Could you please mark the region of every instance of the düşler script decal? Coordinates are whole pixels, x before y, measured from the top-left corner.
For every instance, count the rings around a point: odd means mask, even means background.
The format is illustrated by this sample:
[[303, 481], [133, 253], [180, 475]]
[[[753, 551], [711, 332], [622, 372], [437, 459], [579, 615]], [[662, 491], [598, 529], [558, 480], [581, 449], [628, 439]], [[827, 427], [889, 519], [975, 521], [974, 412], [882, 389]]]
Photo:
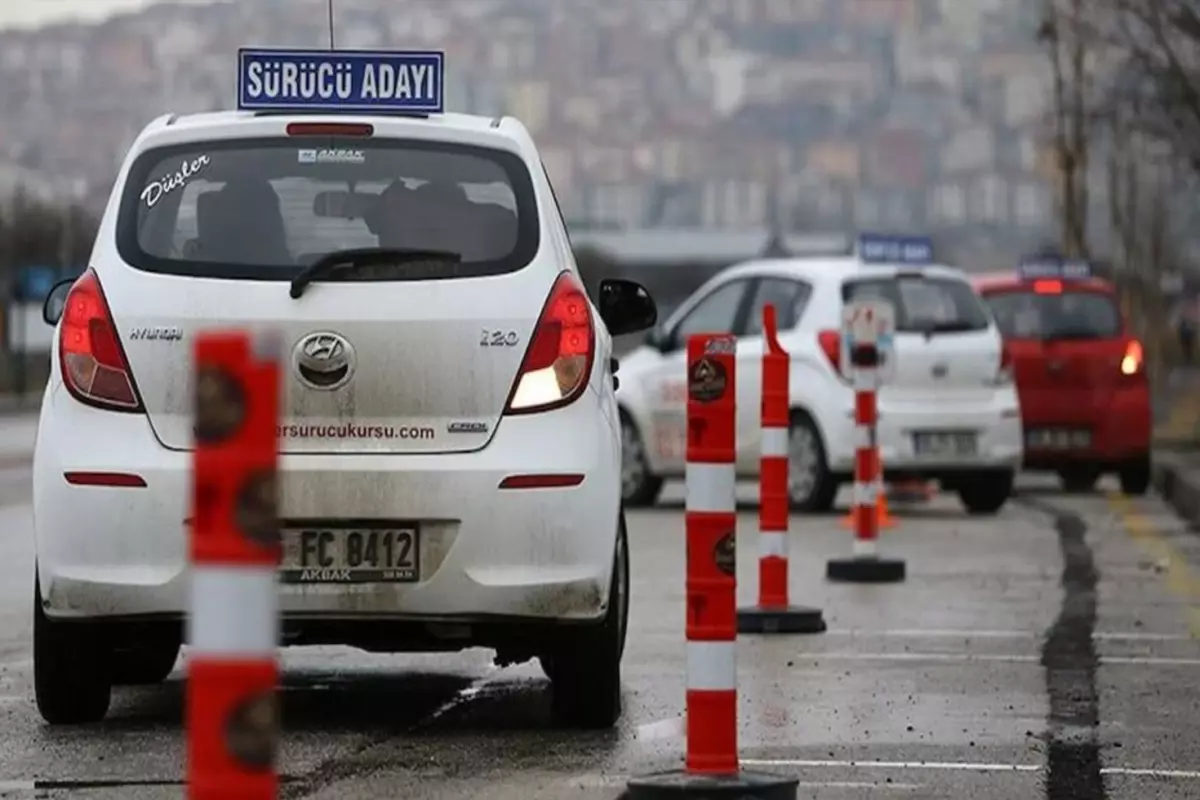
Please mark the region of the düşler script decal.
[[141, 198], [145, 203], [147, 208], [152, 208], [166, 195], [186, 185], [189, 179], [193, 177], [205, 167], [211, 163], [208, 155], [201, 155], [189, 160], [182, 161], [180, 168], [176, 171], [148, 184], [141, 194]]

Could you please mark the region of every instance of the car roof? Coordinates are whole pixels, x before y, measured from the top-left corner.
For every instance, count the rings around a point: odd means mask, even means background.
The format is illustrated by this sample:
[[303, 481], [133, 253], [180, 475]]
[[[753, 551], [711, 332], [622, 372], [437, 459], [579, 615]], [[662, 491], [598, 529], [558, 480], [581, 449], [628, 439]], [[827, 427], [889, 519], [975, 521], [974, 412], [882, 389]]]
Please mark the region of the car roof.
[[794, 258], [758, 259], [741, 263], [728, 268], [720, 274], [722, 280], [745, 276], [775, 276], [789, 278], [798, 278], [814, 283], [833, 281], [841, 282], [849, 278], [874, 277], [892, 277], [899, 273], [918, 271], [935, 277], [967, 279], [967, 275], [960, 269], [938, 264], [917, 266], [899, 265], [864, 265], [856, 256], [818, 256]]
[[280, 136], [289, 123], [334, 123], [343, 124], [370, 123], [381, 136], [410, 137], [463, 143], [517, 146], [532, 146], [532, 141], [525, 127], [512, 116], [495, 117], [458, 113], [447, 113], [424, 116], [410, 115], [279, 113], [225, 110], [182, 115], [165, 114], [152, 121], [141, 131], [131, 150], [141, 150], [162, 145], [246, 137], [250, 138]]
[[[973, 285], [978, 292], [999, 291], [1011, 291], [1032, 285], [1030, 281], [1025, 280], [1014, 270], [1009, 271], [994, 271], [973, 275], [971, 279]], [[1063, 282], [1067, 285], [1092, 291], [1115, 292], [1115, 287], [1111, 282], [1102, 278], [1092, 277], [1084, 279], [1073, 279]]]

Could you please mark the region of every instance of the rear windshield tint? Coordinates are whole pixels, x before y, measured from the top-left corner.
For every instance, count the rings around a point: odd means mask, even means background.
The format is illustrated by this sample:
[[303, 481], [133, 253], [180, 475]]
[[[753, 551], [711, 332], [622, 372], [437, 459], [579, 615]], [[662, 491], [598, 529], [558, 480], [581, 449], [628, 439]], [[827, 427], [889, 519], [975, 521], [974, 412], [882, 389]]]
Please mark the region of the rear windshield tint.
[[[236, 279], [290, 280], [301, 268], [336, 250], [380, 247], [448, 251], [461, 255], [461, 262], [423, 267], [420, 278], [495, 275], [519, 270], [531, 262], [539, 247], [539, 229], [536, 200], [529, 172], [519, 156], [501, 150], [438, 142], [290, 137], [201, 144], [149, 150], [136, 161], [126, 182], [117, 229], [117, 245], [122, 258], [135, 268], [162, 273]], [[404, 279], [404, 269], [379, 273], [374, 279]]]
[[1008, 338], [1049, 339], [1102, 339], [1115, 338], [1121, 335], [1121, 319], [1115, 300], [1106, 293], [1087, 291], [1068, 291], [1058, 294], [1042, 294], [1021, 290], [1002, 292], [992, 292], [985, 297], [1003, 335]]
[[903, 276], [894, 278], [873, 278], [850, 280], [843, 285], [843, 301], [847, 303], [856, 300], [883, 300], [892, 304], [896, 315], [896, 330], [904, 332], [963, 332], [984, 330], [989, 327], [988, 316], [977, 295], [967, 282], [952, 278]]

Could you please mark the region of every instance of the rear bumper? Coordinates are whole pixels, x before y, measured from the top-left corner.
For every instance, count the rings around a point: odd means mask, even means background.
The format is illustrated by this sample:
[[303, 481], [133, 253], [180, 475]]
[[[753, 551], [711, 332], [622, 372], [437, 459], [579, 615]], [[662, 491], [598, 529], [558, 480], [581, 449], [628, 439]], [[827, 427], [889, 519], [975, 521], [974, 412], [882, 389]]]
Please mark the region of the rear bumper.
[[[477, 453], [434, 455], [295, 455], [281, 457], [282, 513], [288, 519], [411, 519], [422, 521], [420, 581], [410, 584], [384, 584], [280, 586], [280, 603], [285, 619], [473, 619], [592, 620], [606, 610], [620, 501], [619, 434], [608, 417], [599, 411], [600, 398], [590, 391], [574, 405], [547, 414], [504, 418], [488, 448]], [[34, 463], [34, 510], [38, 567], [46, 613], [59, 618], [178, 616], [186, 610], [187, 571], [184, 521], [189, 513], [190, 455], [161, 448], [144, 416], [108, 413], [82, 406], [60, 390], [48, 397], [42, 415]], [[577, 473], [586, 476], [577, 487], [500, 490], [500, 481], [513, 474]], [[146, 480], [146, 488], [72, 486], [63, 479], [66, 471], [134, 473]]]
[[1091, 431], [1091, 446], [1066, 449], [1026, 448], [1024, 466], [1031, 469], [1055, 469], [1086, 464], [1112, 469], [1127, 461], [1144, 457], [1150, 453], [1152, 436], [1152, 415], [1149, 391], [1145, 386], [1119, 387], [1103, 396], [1089, 391], [1068, 392], [1049, 390], [1026, 391], [1022, 393], [1022, 409], [1025, 428], [1052, 427], [1085, 428]]
[[[935, 403], [928, 405], [880, 403], [877, 431], [880, 454], [886, 471], [932, 476], [989, 469], [1017, 469], [1024, 453], [1020, 416], [1015, 392], [998, 390], [987, 401], [966, 403]], [[914, 450], [914, 432], [932, 430], [970, 430], [976, 432], [977, 452], [971, 457], [932, 460], [918, 455]], [[833, 420], [827, 435], [826, 445], [830, 469], [841, 475], [852, 473], [854, 462], [855, 425], [851, 403], [848, 410]]]

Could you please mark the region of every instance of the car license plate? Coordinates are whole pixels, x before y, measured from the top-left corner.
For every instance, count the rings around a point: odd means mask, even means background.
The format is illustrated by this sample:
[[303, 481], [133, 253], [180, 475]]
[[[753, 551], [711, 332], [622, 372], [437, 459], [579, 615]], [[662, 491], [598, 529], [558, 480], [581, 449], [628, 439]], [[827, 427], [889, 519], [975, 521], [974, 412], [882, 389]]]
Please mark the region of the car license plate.
[[1031, 428], [1026, 430], [1026, 447], [1038, 449], [1055, 449], [1060, 450], [1089, 447], [1091, 443], [1091, 430], [1075, 428], [1050, 428]]
[[408, 583], [419, 581], [419, 526], [411, 524], [386, 527], [298, 527], [285, 529], [280, 579], [287, 584], [309, 584]]
[[917, 456], [924, 457], [965, 457], [974, 456], [977, 451], [976, 433], [969, 431], [930, 431], [914, 433], [914, 450]]

